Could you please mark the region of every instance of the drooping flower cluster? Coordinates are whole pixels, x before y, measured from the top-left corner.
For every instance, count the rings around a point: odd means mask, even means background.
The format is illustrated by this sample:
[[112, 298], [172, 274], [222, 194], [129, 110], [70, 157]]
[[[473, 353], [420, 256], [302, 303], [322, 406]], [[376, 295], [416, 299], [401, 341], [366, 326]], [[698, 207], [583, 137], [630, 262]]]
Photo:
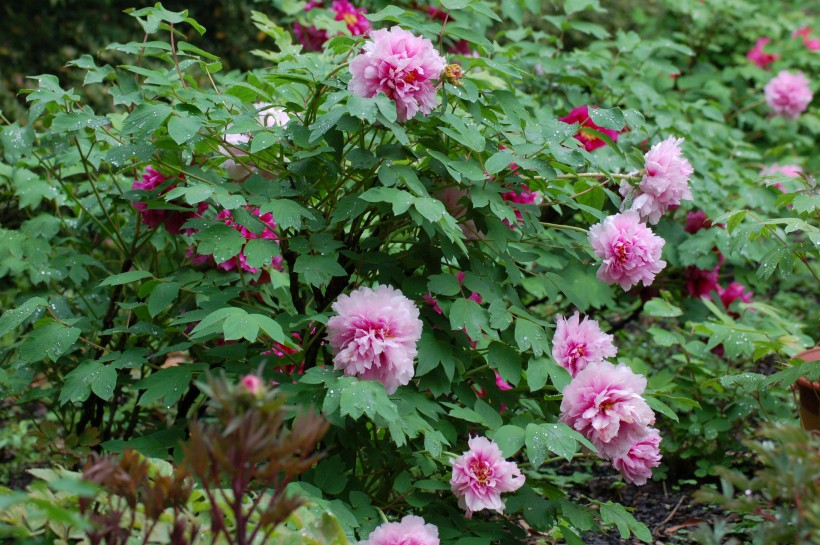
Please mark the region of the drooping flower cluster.
[[767, 83], [764, 89], [765, 99], [774, 114], [792, 120], [796, 120], [811, 102], [813, 97], [808, 78], [800, 71], [794, 74], [784, 70]]
[[614, 142], [618, 139], [619, 132], [614, 130], [601, 127], [594, 123], [589, 116], [589, 105], [582, 105], [573, 109], [566, 115], [559, 118], [559, 121], [569, 124], [579, 123], [579, 131], [574, 137], [583, 144], [586, 151], [590, 152], [606, 145], [605, 141], [582, 130], [585, 128], [591, 129], [606, 135]]
[[578, 310], [568, 319], [558, 315], [556, 331], [553, 340], [552, 353], [554, 360], [568, 370], [573, 378], [589, 365], [595, 363], [599, 363], [617, 354], [617, 349], [613, 343], [614, 337], [601, 331], [598, 322], [585, 317], [581, 321]]
[[[776, 163], [763, 168], [759, 173], [759, 176], [763, 177], [782, 176], [793, 178], [799, 178], [803, 171], [801, 166], [792, 164], [782, 165]], [[786, 187], [780, 182], [775, 182], [770, 184], [786, 194], [787, 190]]]
[[646, 378], [636, 374], [624, 364], [615, 365], [606, 361], [589, 365], [577, 374], [563, 392], [560, 421], [581, 433], [594, 444], [601, 457], [611, 460], [627, 481], [639, 485], [644, 484], [651, 475], [651, 469], [659, 465], [661, 457], [659, 450], [660, 438], [656, 430], [651, 427], [655, 420], [654, 413], [642, 396], [646, 386]]
[[395, 102], [399, 121], [404, 122], [412, 118], [420, 111], [425, 115], [430, 113], [438, 104], [437, 91], [433, 81], [439, 79], [446, 63], [430, 40], [413, 34], [397, 26], [388, 29], [380, 29], [370, 33], [370, 38], [365, 44], [362, 52], [350, 62], [350, 72], [352, 77], [349, 83], [349, 90], [359, 96], [370, 98], [382, 92]]
[[459, 500], [459, 506], [464, 509], [469, 519], [474, 512], [488, 509], [503, 513], [505, 506], [500, 494], [514, 491], [523, 486], [525, 479], [515, 463], [506, 461], [498, 445], [484, 437], [474, 436], [468, 440], [469, 450], [452, 461], [453, 471], [450, 482], [452, 491]]
[[655, 277], [665, 266], [666, 262], [661, 259], [662, 249], [665, 243], [664, 239], [655, 235], [640, 219], [638, 213], [632, 210], [618, 214], [609, 216], [602, 222], [590, 227], [588, 237], [596, 256], [603, 259], [596, 277], [609, 284], [619, 284], [625, 291], [642, 282], [645, 287], [651, 285]]
[[[256, 167], [236, 160], [235, 158], [248, 155], [248, 151], [239, 146], [247, 145], [253, 137], [246, 133], [229, 133], [224, 136], [225, 145], [220, 147], [220, 153], [229, 157], [223, 164], [229, 178], [236, 181], [242, 181], [252, 174], [257, 171]], [[267, 128], [276, 126], [283, 127], [289, 122], [290, 117], [284, 109], [265, 103], [257, 103], [253, 105], [257, 110], [260, 125]]]
[[764, 52], [764, 47], [770, 43], [771, 39], [768, 37], [761, 37], [756, 42], [753, 48], [746, 55], [747, 59], [756, 65], [762, 68], [766, 68], [770, 64], [780, 59], [780, 55], [771, 53]]
[[684, 139], [671, 136], [665, 140], [654, 145], [645, 155], [645, 173], [636, 188], [624, 181], [619, 189], [626, 205], [628, 198], [632, 198], [630, 209], [638, 212], [642, 220], [655, 225], [664, 213], [674, 206], [679, 205], [682, 200], [692, 200], [692, 195], [689, 185], [689, 179], [693, 172], [693, 168], [687, 159], [682, 156], [681, 144]]
[[[366, 9], [362, 8], [357, 8], [347, 0], [334, 0], [331, 5], [331, 9], [334, 13], [334, 21], [344, 21], [350, 34], [356, 36], [368, 34], [372, 27], [369, 20], [365, 17]], [[298, 41], [308, 51], [321, 51], [324, 44], [329, 38], [327, 31], [316, 27], [312, 25], [308, 26], [295, 21], [293, 29]], [[323, 0], [312, 0], [306, 4], [304, 11], [308, 12], [323, 6]]]
[[327, 328], [329, 344], [334, 355], [334, 369], [343, 370], [346, 375], [382, 382], [388, 393], [392, 394], [402, 385], [408, 384], [414, 375], [414, 360], [417, 353], [417, 344], [422, 334], [422, 324], [417, 306], [397, 289], [382, 284], [375, 289], [363, 287], [356, 290], [349, 295], [342, 295], [331, 307], [336, 314], [328, 321]]
[[439, 545], [438, 528], [431, 524], [427, 524], [420, 516], [407, 515], [399, 522], [387, 522], [377, 527], [370, 535], [367, 540], [362, 541], [360, 545]]
[[[196, 211], [184, 211], [168, 209], [150, 209], [146, 203], [137, 201], [132, 203], [133, 207], [140, 213], [142, 223], [153, 229], [161, 225], [172, 235], [180, 234], [182, 226], [190, 219], [201, 216], [208, 208], [208, 204], [204, 202], [199, 203]], [[141, 179], [134, 180], [130, 189], [141, 191], [152, 191], [166, 183], [171, 178], [165, 176], [149, 165], [145, 170]], [[172, 184], [162, 190], [161, 194], [167, 193], [177, 185]]]

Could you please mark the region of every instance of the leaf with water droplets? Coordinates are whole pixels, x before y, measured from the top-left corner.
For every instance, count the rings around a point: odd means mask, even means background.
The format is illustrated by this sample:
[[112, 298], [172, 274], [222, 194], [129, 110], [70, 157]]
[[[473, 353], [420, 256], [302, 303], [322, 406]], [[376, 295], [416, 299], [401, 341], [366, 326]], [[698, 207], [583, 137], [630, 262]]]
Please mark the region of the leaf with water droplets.
[[27, 362], [36, 362], [46, 360], [56, 361], [60, 356], [68, 351], [78, 339], [81, 332], [79, 328], [68, 326], [48, 319], [40, 322], [33, 332], [26, 337], [20, 348], [20, 359]]
[[0, 318], [0, 336], [4, 335], [9, 332], [22, 323], [34, 313], [38, 308], [47, 304], [46, 300], [40, 297], [33, 297], [15, 309], [10, 309], [5, 311]]

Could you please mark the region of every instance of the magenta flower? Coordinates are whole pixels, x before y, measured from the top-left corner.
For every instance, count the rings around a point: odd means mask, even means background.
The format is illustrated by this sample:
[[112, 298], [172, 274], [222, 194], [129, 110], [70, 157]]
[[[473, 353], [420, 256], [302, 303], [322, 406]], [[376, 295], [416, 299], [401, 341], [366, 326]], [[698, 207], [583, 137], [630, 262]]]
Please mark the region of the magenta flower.
[[424, 519], [418, 516], [408, 515], [403, 518], [401, 522], [385, 523], [379, 526], [372, 532], [367, 540], [363, 541], [360, 545], [439, 545], [438, 528], [434, 525], [425, 523]]
[[707, 229], [712, 227], [712, 223], [708, 218], [705, 212], [701, 210], [691, 211], [687, 213], [686, 222], [684, 229], [688, 234], [694, 234], [703, 229]]
[[680, 144], [684, 141], [671, 136], [665, 140], [652, 146], [645, 156], [645, 173], [637, 187], [633, 187], [626, 180], [621, 183], [620, 192], [624, 199], [624, 205], [630, 196], [633, 200], [630, 209], [638, 211], [641, 219], [653, 224], [657, 223], [662, 215], [671, 208], [680, 204], [681, 200], [692, 200], [692, 195], [688, 182], [694, 170], [686, 158], [681, 155]]
[[[140, 213], [142, 223], [153, 229], [161, 225], [172, 235], [179, 235], [183, 224], [190, 219], [201, 216], [208, 208], [208, 204], [204, 202], [199, 203], [196, 211], [185, 212], [177, 210], [161, 209], [149, 209], [147, 204], [140, 202], [133, 202], [132, 206]], [[145, 170], [142, 176], [142, 180], [137, 179], [132, 183], [131, 190], [152, 191], [166, 183], [170, 178], [165, 176], [149, 165]], [[162, 190], [161, 195], [175, 188], [177, 184], [172, 184]], [[185, 178], [181, 174], [180, 179]]]
[[811, 27], [802, 27], [795, 30], [792, 34], [792, 38], [800, 37], [808, 50], [815, 51], [820, 50], [820, 38], [812, 38], [811, 35], [812, 30]]
[[334, 355], [334, 369], [343, 370], [346, 375], [382, 382], [388, 393], [393, 394], [399, 386], [408, 384], [414, 375], [414, 360], [423, 325], [419, 317], [418, 307], [398, 290], [390, 286], [380, 285], [375, 290], [368, 287], [359, 288], [349, 295], [343, 295], [331, 306], [336, 315], [328, 321], [327, 327], [329, 344]]
[[257, 395], [261, 392], [262, 386], [262, 382], [260, 378], [255, 375], [250, 374], [243, 377], [240, 381], [241, 386], [252, 395]]
[[565, 116], [559, 118], [559, 121], [569, 124], [579, 123], [579, 132], [575, 135], [575, 139], [582, 143], [586, 151], [590, 152], [606, 145], [605, 141], [592, 135], [585, 133], [582, 129], [585, 127], [604, 134], [610, 137], [613, 142], [617, 141], [619, 132], [614, 130], [601, 127], [596, 124], [590, 119], [588, 105], [582, 105], [573, 109]]
[[617, 349], [613, 343], [614, 337], [601, 331], [598, 322], [585, 316], [581, 322], [578, 310], [568, 319], [558, 315], [556, 331], [553, 340], [552, 354], [555, 361], [568, 370], [573, 377], [590, 364], [601, 362], [616, 355]]
[[753, 48], [746, 55], [747, 59], [756, 65], [762, 68], [766, 68], [770, 64], [780, 59], [780, 55], [776, 54], [765, 53], [762, 49], [772, 41], [769, 37], [761, 37], [756, 42]]
[[495, 379], [495, 383], [499, 390], [503, 391], [507, 391], [513, 389], [513, 386], [508, 383], [508, 382], [504, 380], [498, 372], [494, 370]]
[[665, 243], [664, 239], [655, 235], [646, 225], [640, 222], [638, 212], [628, 211], [620, 214], [609, 216], [602, 222], [590, 227], [588, 237], [595, 254], [603, 260], [597, 274], [599, 279], [609, 284], [618, 284], [626, 290], [642, 281], [645, 287], [651, 285], [655, 277], [665, 266], [666, 262], [661, 259], [662, 249]]
[[[780, 165], [776, 163], [769, 166], [765, 167], [759, 172], [759, 176], [763, 177], [782, 176], [793, 178], [799, 178], [803, 171], [799, 165], [788, 164], [790, 165]], [[778, 188], [781, 192], [786, 193], [787, 191], [786, 187], [780, 182], [770, 183], [772, 186]]]
[[628, 436], [625, 448], [611, 456], [613, 467], [619, 471], [627, 482], [640, 486], [644, 484], [652, 475], [652, 469], [659, 465], [662, 457], [658, 446], [662, 440], [657, 430], [653, 428], [644, 428], [643, 432], [636, 438]]
[[350, 62], [350, 72], [352, 76], [348, 88], [356, 95], [370, 98], [382, 92], [395, 102], [399, 121], [404, 122], [412, 118], [420, 111], [425, 115], [430, 113], [438, 104], [437, 90], [432, 81], [438, 79], [446, 63], [430, 40], [415, 35], [395, 25], [391, 30], [382, 29], [371, 32], [370, 39], [365, 44], [362, 52]]
[[724, 306], [728, 309], [732, 303], [738, 300], [746, 304], [751, 303], [754, 294], [749, 290], [748, 292], [744, 285], [733, 280], [726, 288], [719, 287], [717, 291]]
[[812, 101], [813, 97], [808, 78], [801, 72], [794, 74], [784, 70], [766, 84], [764, 91], [766, 101], [774, 114], [792, 120], [796, 120]]
[[[289, 122], [290, 118], [285, 110], [267, 103], [257, 103], [253, 105], [257, 110], [260, 125], [267, 128], [276, 126], [283, 127]], [[233, 133], [224, 135], [225, 145], [219, 148], [220, 153], [228, 157], [238, 157], [247, 155], [247, 151], [238, 146], [248, 144], [253, 137], [246, 133]], [[223, 163], [229, 178], [236, 181], [242, 181], [258, 170], [254, 167], [231, 158]]]
[[700, 298], [709, 298], [712, 291], [719, 291], [720, 287], [718, 283], [720, 264], [713, 269], [709, 270], [703, 270], [693, 266], [687, 268], [685, 272], [686, 278], [686, 288], [690, 296]]
[[453, 473], [450, 481], [452, 492], [459, 498], [459, 506], [466, 510], [466, 516], [470, 518], [473, 512], [488, 509], [502, 513], [505, 506], [501, 498], [501, 493], [512, 492], [523, 486], [525, 479], [515, 463], [505, 460], [498, 445], [484, 437], [475, 436], [468, 439], [469, 449], [453, 461]]
[[597, 446], [604, 445], [616, 439], [621, 431], [628, 432], [629, 426], [638, 427], [654, 424], [655, 417], [653, 412], [641, 395], [646, 387], [646, 378], [636, 374], [625, 364], [614, 365], [605, 361], [599, 363], [591, 364], [577, 374], [563, 392], [560, 420], [585, 436]]
[[367, 34], [372, 28], [370, 21], [364, 15], [367, 9], [361, 8], [356, 8], [347, 0], [334, 0], [332, 3], [332, 10], [335, 11], [335, 20], [345, 22], [350, 33], [355, 36]]
[[[262, 214], [259, 208], [246, 207], [247, 210], [265, 225], [259, 234], [255, 233], [243, 225], [235, 221], [230, 210], [225, 209], [218, 213], [216, 218], [221, 220], [228, 226], [238, 231], [246, 241], [259, 238], [274, 240], [278, 243], [278, 237], [275, 231], [276, 227], [272, 214], [268, 213]], [[251, 273], [257, 273], [259, 268], [248, 266], [243, 244], [243, 249], [235, 256], [223, 262], [217, 264], [219, 268], [229, 271], [239, 268]], [[270, 266], [278, 270], [282, 269], [282, 256], [274, 256], [271, 260]], [[264, 270], [263, 273], [268, 274]]]

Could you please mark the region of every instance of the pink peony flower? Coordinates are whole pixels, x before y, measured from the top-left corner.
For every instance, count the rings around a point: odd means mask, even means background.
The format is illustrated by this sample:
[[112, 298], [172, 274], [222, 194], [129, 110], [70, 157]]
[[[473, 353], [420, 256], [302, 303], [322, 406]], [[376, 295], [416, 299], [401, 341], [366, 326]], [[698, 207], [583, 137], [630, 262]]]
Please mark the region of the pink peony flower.
[[587, 317], [580, 321], [579, 311], [577, 311], [568, 319], [558, 315], [556, 331], [553, 340], [552, 354], [555, 361], [568, 370], [573, 377], [590, 364], [601, 362], [616, 355], [617, 349], [613, 343], [614, 337], [601, 331], [598, 322]]
[[712, 291], [718, 291], [721, 287], [718, 285], [720, 264], [713, 269], [709, 270], [703, 270], [693, 266], [687, 268], [685, 272], [686, 278], [686, 288], [690, 296], [700, 298], [709, 298]]
[[780, 59], [780, 55], [776, 54], [771, 54], [763, 52], [763, 48], [771, 42], [770, 37], [761, 37], [756, 42], [753, 48], [746, 55], [747, 59], [756, 65], [762, 68], [766, 68], [770, 64]]
[[388, 393], [393, 394], [400, 385], [408, 385], [414, 374], [414, 360], [423, 325], [419, 317], [419, 311], [414, 303], [393, 287], [382, 285], [374, 289], [363, 287], [356, 290], [349, 295], [342, 295], [331, 307], [336, 314], [327, 323], [328, 338], [334, 357], [334, 369], [341, 370], [347, 375], [381, 382]]
[[513, 389], [513, 386], [504, 380], [498, 372], [494, 370], [496, 386], [502, 391], [507, 391]]
[[452, 461], [453, 471], [450, 482], [452, 491], [459, 499], [459, 506], [466, 510], [466, 516], [470, 518], [473, 512], [488, 509], [502, 513], [505, 506], [501, 498], [502, 493], [515, 491], [524, 485], [525, 479], [515, 463], [505, 460], [498, 445], [484, 437], [475, 436], [468, 439], [469, 450]]
[[262, 381], [259, 377], [255, 375], [250, 374], [243, 377], [240, 381], [241, 386], [252, 395], [257, 395], [261, 392], [262, 386]]
[[621, 182], [620, 192], [626, 201], [629, 196], [633, 197], [630, 209], [635, 210], [640, 214], [641, 219], [653, 224], [658, 222], [663, 213], [675, 206], [679, 205], [682, 200], [692, 200], [692, 195], [688, 182], [693, 170], [687, 159], [681, 156], [680, 144], [684, 141], [671, 136], [665, 140], [654, 145], [645, 155], [645, 174], [636, 189], [626, 181]]
[[[216, 218], [222, 220], [227, 225], [238, 231], [246, 241], [259, 238], [274, 240], [278, 243], [278, 237], [275, 231], [276, 227], [272, 214], [268, 213], [262, 214], [259, 208], [245, 207], [249, 212], [263, 223], [264, 227], [259, 234], [255, 233], [246, 227], [236, 222], [233, 218], [231, 211], [226, 209], [218, 213]], [[228, 271], [238, 268], [255, 274], [259, 269], [248, 265], [243, 246], [238, 255], [218, 264], [219, 268]], [[270, 266], [278, 270], [282, 269], [282, 256], [272, 257]]]
[[350, 33], [355, 36], [367, 34], [372, 28], [370, 21], [364, 15], [367, 9], [361, 8], [356, 8], [347, 0], [334, 0], [332, 3], [332, 10], [335, 11], [335, 20], [345, 22]]
[[811, 102], [813, 97], [808, 78], [801, 71], [794, 74], [787, 71], [781, 71], [778, 75], [768, 82], [764, 88], [766, 102], [775, 114], [791, 120], [796, 120]]
[[361, 545], [439, 545], [438, 529], [435, 525], [427, 524], [421, 517], [409, 515], [403, 518], [401, 522], [385, 523], [377, 527]]
[[[283, 127], [289, 122], [290, 118], [286, 111], [282, 108], [276, 107], [266, 103], [257, 103], [253, 106], [258, 110], [259, 123], [264, 127], [272, 127], [276, 126]], [[228, 157], [238, 157], [247, 155], [247, 151], [238, 146], [247, 145], [253, 137], [246, 133], [225, 134], [225, 146], [220, 146], [220, 153]], [[258, 170], [254, 167], [231, 158], [223, 163], [229, 178], [236, 181], [242, 181]]]
[[705, 213], [701, 209], [696, 211], [691, 211], [687, 213], [686, 222], [684, 229], [688, 234], [694, 234], [703, 229], [707, 229], [712, 227], [712, 224]]
[[800, 37], [806, 47], [810, 50], [815, 51], [820, 50], [820, 38], [811, 38], [811, 27], [802, 27], [795, 30], [792, 34], [792, 38]]
[[626, 481], [639, 486], [644, 484], [652, 475], [652, 469], [659, 465], [662, 457], [658, 446], [662, 440], [657, 430], [653, 428], [645, 428], [643, 432], [636, 438], [628, 436], [625, 446], [621, 451], [610, 456], [614, 468], [620, 471]]
[[750, 303], [754, 294], [750, 291], [746, 291], [746, 287], [738, 282], [734, 281], [725, 288], [719, 287], [717, 291], [724, 306], [728, 309], [732, 303], [738, 300], [744, 303]]
[[[204, 202], [198, 203], [196, 211], [185, 212], [177, 210], [157, 209], [149, 209], [147, 204], [140, 202], [135, 202], [131, 204], [140, 214], [142, 223], [153, 229], [161, 225], [172, 235], [179, 235], [182, 230], [182, 225], [190, 219], [201, 216], [208, 208], [208, 204]], [[131, 190], [152, 191], [162, 185], [170, 179], [159, 172], [149, 165], [145, 170], [142, 176], [142, 180], [135, 180], [132, 184]], [[163, 189], [162, 194], [166, 193], [177, 186], [173, 184]]]
[[399, 121], [404, 122], [414, 117], [418, 111], [428, 115], [438, 104], [437, 91], [431, 80], [438, 79], [446, 64], [444, 58], [438, 53], [430, 40], [415, 35], [395, 25], [391, 30], [382, 29], [371, 32], [369, 40], [365, 43], [363, 51], [350, 62], [350, 70], [352, 77], [349, 83], [349, 89], [356, 95], [364, 97], [373, 97], [382, 92], [395, 102]]
[[617, 141], [619, 132], [614, 130], [601, 127], [596, 124], [590, 119], [587, 105], [582, 105], [573, 109], [565, 116], [559, 118], [559, 121], [569, 124], [579, 123], [579, 131], [574, 137], [583, 144], [586, 151], [590, 152], [606, 145], [605, 141], [592, 135], [588, 134], [581, 130], [584, 126], [609, 136], [613, 142]]
[[[780, 165], [776, 163], [764, 168], [759, 173], [760, 177], [785, 176], [791, 178], [798, 178], [803, 172], [802, 168], [798, 165]], [[786, 193], [787, 191], [786, 187], [780, 182], [769, 183], [774, 187], [778, 188], [781, 192]]]
[[591, 364], [577, 374], [563, 392], [560, 420], [585, 436], [601, 449], [600, 445], [605, 445], [617, 438], [622, 430], [626, 433], [635, 427], [647, 426], [654, 423], [655, 417], [653, 412], [641, 395], [646, 387], [646, 378], [636, 374], [623, 363], [617, 366], [605, 361]]
[[628, 211], [620, 214], [609, 216], [602, 222], [590, 227], [588, 237], [595, 254], [603, 260], [597, 274], [599, 279], [610, 284], [618, 284], [626, 290], [642, 281], [645, 287], [651, 285], [655, 277], [665, 266], [666, 262], [661, 259], [662, 249], [665, 243], [664, 239], [655, 235], [645, 224], [641, 223], [637, 211]]

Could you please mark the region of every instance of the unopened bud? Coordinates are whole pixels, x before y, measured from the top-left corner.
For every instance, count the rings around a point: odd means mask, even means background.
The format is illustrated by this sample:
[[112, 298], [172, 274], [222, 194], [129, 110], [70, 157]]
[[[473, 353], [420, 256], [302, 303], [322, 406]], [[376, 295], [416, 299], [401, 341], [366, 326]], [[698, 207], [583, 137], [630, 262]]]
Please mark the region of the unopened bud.
[[243, 377], [240, 382], [241, 386], [252, 395], [256, 396], [261, 393], [262, 386], [262, 382], [260, 378], [255, 375], [250, 374]]

